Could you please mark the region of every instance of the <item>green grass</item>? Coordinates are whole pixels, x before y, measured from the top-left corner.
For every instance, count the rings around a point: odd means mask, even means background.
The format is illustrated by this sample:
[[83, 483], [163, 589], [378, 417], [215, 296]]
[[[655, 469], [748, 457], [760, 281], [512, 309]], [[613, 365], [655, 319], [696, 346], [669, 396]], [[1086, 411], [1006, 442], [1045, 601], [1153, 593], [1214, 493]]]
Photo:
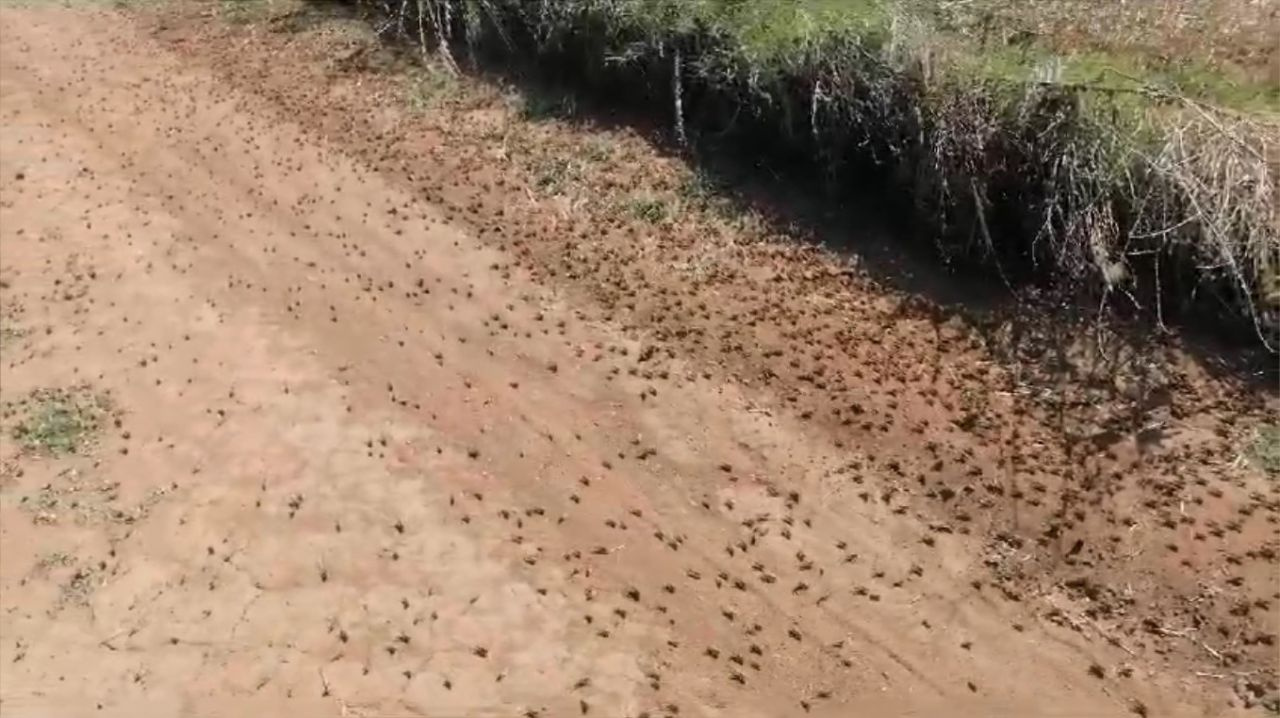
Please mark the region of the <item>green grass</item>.
[[109, 402], [104, 396], [95, 394], [84, 388], [71, 389], [40, 389], [15, 404], [6, 406], [6, 413], [21, 417], [12, 429], [12, 435], [24, 449], [53, 456], [59, 456], [79, 452], [90, 444], [109, 411]]
[[1280, 476], [1280, 424], [1273, 424], [1260, 427], [1249, 449], [1249, 455], [1255, 464], [1273, 476]]
[[[909, 28], [926, 38], [938, 54], [930, 71], [939, 77], [954, 73], [959, 81], [1005, 81], [1021, 83], [1044, 78], [1048, 69], [1052, 81], [1130, 89], [1151, 87], [1238, 110], [1280, 111], [1280, 85], [1259, 59], [1246, 66], [1221, 57], [1230, 56], [1233, 43], [1246, 41], [1214, 26], [1195, 38], [1201, 45], [1195, 49], [1161, 46], [1174, 40], [1162, 35], [1160, 27], [1126, 29], [1137, 37], [1130, 43], [1110, 37], [1105, 29], [1085, 30], [1073, 47], [1064, 47], [1048, 30], [1031, 31], [1042, 23], [1036, 15], [1046, 10], [1072, 6], [1070, 0], [1035, 0], [1019, 3], [1000, 3], [993, 13], [991, 0], [963, 3], [940, 0], [616, 0], [584, 4], [609, 8], [609, 15], [627, 20], [657, 37], [704, 27], [729, 38], [738, 60], [766, 72], [785, 69], [804, 54], [819, 51], [833, 39], [854, 39], [870, 54], [891, 51], [895, 37]], [[1090, 8], [1077, 1], [1078, 27], [1088, 26]], [[1136, 0], [1129, 4], [1155, 8], [1156, 0]], [[1131, 23], [1143, 22], [1146, 15], [1135, 15]], [[1266, 42], [1250, 36], [1249, 43]]]
[[1240, 76], [1229, 68], [1214, 67], [1203, 59], [1185, 58], [1175, 62], [1156, 59], [1133, 51], [1080, 51], [1064, 55], [1041, 49], [1015, 50], [1004, 48], [986, 48], [970, 53], [978, 77], [1017, 83], [1029, 80], [1051, 67], [1051, 80], [1064, 84], [1095, 87], [1134, 92], [1151, 91], [1172, 95], [1180, 95], [1233, 110], [1252, 112], [1271, 112], [1280, 110], [1280, 85]]
[[636, 196], [628, 199], [625, 203], [626, 211], [636, 218], [651, 224], [657, 224], [667, 219], [671, 211], [666, 201], [652, 196]]
[[891, 6], [881, 0], [736, 0], [692, 0], [688, 2], [681, 2], [654, 17], [656, 21], [665, 25], [664, 30], [670, 28], [670, 17], [676, 16], [676, 25], [702, 23], [729, 34], [745, 59], [762, 64], [784, 59], [793, 53], [817, 47], [830, 36], [854, 34], [862, 38], [868, 47], [877, 47], [887, 39], [892, 21]]

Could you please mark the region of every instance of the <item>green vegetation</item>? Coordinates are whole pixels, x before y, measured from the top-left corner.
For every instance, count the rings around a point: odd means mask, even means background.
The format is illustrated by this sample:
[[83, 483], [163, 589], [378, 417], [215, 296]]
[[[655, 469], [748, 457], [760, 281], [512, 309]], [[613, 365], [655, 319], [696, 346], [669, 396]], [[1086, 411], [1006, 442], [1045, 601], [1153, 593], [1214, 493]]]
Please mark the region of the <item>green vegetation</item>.
[[12, 435], [25, 449], [56, 456], [78, 452], [88, 445], [99, 428], [109, 409], [109, 401], [103, 396], [95, 394], [84, 388], [68, 389], [40, 389], [21, 401], [5, 406], [4, 415], [21, 417], [12, 429]]
[[416, 112], [424, 112], [436, 107], [456, 96], [458, 89], [458, 80], [442, 68], [434, 66], [427, 66], [409, 74], [406, 81], [406, 97], [410, 108]]
[[630, 214], [636, 218], [652, 224], [660, 223], [668, 217], [669, 213], [666, 202], [659, 198], [648, 196], [636, 196], [627, 200], [626, 208]]
[[[936, 0], [624, 0], [597, 4], [614, 6], [616, 14], [638, 16], [656, 35], [680, 27], [710, 27], [732, 39], [731, 47], [746, 61], [767, 68], [788, 64], [801, 52], [822, 46], [833, 38], [855, 38], [867, 52], [882, 52], [911, 32], [928, 32], [930, 48], [939, 54], [930, 71], [977, 81], [994, 80], [1021, 83], [1033, 79], [1138, 90], [1154, 88], [1237, 109], [1280, 109], [1280, 87], [1266, 64], [1278, 54], [1268, 33], [1269, 19], [1262, 9], [1250, 10], [1235, 2], [1220, 10], [1204, 3], [1139, 1], [1127, 4], [1081, 0], [969, 0], [965, 2]], [[1188, 28], [1185, 18], [1189, 15], [1199, 22]]]
[[1280, 425], [1273, 424], [1260, 427], [1257, 432], [1249, 451], [1252, 460], [1265, 471], [1276, 476], [1280, 476]]
[[[402, 36], [424, 39], [453, 66], [456, 52], [517, 68], [533, 67], [595, 101], [645, 110], [670, 120], [675, 139], [702, 148], [714, 144], [771, 156], [838, 189], [875, 182], [911, 217], [917, 233], [946, 257], [992, 268], [1006, 277], [1050, 286], [1091, 305], [1117, 297], [1159, 321], [1179, 311], [1229, 320], [1218, 323], [1252, 331], [1273, 350], [1280, 321], [1280, 223], [1276, 222], [1274, 165], [1267, 154], [1280, 136], [1280, 92], [1271, 69], [1279, 56], [1262, 6], [1180, 0], [1114, 3], [1095, 0], [573, 0], [545, 3], [516, 0], [355, 0], [380, 15], [379, 26], [405, 28]], [[528, 117], [554, 118], [572, 115], [575, 105], [535, 95], [524, 111]]]

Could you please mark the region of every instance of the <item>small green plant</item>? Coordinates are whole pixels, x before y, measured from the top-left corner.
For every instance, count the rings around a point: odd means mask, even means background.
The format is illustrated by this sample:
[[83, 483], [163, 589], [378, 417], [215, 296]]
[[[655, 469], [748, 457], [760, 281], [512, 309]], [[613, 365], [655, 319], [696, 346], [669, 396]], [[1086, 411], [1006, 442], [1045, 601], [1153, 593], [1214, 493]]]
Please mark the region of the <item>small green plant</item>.
[[428, 65], [413, 73], [408, 77], [405, 97], [410, 109], [417, 113], [426, 112], [438, 107], [456, 97], [460, 89], [458, 79], [442, 68]]
[[631, 197], [626, 204], [627, 210], [636, 218], [655, 225], [665, 220], [669, 215], [669, 209], [667, 204], [663, 199], [647, 196]]
[[13, 427], [12, 435], [26, 449], [56, 456], [74, 453], [86, 447], [101, 425], [109, 406], [105, 397], [95, 394], [84, 388], [70, 389], [41, 389], [34, 392], [20, 404], [19, 412], [26, 416]]
[[1271, 475], [1280, 475], [1280, 424], [1263, 425], [1258, 429], [1249, 450], [1249, 454], [1254, 463]]

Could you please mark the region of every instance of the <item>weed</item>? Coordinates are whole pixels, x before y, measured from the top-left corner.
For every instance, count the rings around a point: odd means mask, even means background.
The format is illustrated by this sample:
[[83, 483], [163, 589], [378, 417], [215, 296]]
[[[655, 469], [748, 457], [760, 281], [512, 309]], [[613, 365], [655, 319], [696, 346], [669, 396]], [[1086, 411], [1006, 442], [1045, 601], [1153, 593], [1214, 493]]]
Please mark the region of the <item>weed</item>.
[[1258, 429], [1248, 453], [1255, 464], [1269, 474], [1280, 477], [1280, 424], [1263, 425]]
[[433, 65], [427, 65], [409, 74], [405, 94], [407, 104], [413, 112], [425, 112], [438, 107], [456, 98], [461, 90], [457, 78], [443, 68]]
[[686, 177], [677, 190], [682, 202], [691, 207], [704, 211], [708, 211], [723, 219], [731, 219], [735, 213], [732, 200], [727, 194], [725, 185], [704, 170], [695, 170]]
[[612, 156], [613, 150], [610, 139], [594, 136], [587, 140], [583, 149], [583, 156], [588, 161], [598, 163], [607, 163]]
[[652, 224], [658, 224], [669, 217], [669, 205], [662, 199], [649, 196], [635, 196], [628, 199], [625, 203], [626, 210], [636, 218]]
[[18, 404], [17, 411], [25, 416], [12, 428], [12, 435], [25, 449], [56, 456], [78, 452], [89, 445], [111, 406], [105, 396], [95, 394], [84, 388], [68, 389], [39, 389]]

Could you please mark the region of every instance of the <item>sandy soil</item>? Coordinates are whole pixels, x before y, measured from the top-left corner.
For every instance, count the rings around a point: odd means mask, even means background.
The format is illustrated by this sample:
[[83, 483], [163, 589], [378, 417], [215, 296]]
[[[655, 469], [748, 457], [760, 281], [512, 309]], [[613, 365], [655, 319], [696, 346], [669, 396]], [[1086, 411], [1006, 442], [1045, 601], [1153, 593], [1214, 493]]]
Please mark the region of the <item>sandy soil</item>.
[[[672, 165], [633, 135], [520, 120], [498, 100], [411, 111], [391, 79], [355, 66], [376, 54], [349, 24], [228, 26], [200, 3], [157, 17], [96, 8], [6, 7], [0, 11], [0, 286], [3, 303], [3, 443], [0, 450], [0, 711], [6, 716], [144, 715], [473, 716], [1221, 715], [1274, 691], [1276, 498], [1274, 484], [1238, 458], [1238, 441], [1258, 409], [1236, 386], [1191, 367], [1173, 379], [1162, 442], [1122, 436], [1087, 458], [1065, 452], [1041, 403], [1020, 400], [1010, 365], [982, 346], [965, 322], [921, 309], [880, 283], [844, 272], [830, 256], [768, 241], [739, 246], [727, 229], [620, 218], [607, 224], [567, 196], [539, 196], [527, 181], [538, 151], [563, 156], [590, 140], [609, 143], [612, 160], [585, 181], [600, 189], [663, 187]], [[20, 428], [54, 388], [70, 392], [97, 428], [92, 443], [55, 456], [21, 439]]]

